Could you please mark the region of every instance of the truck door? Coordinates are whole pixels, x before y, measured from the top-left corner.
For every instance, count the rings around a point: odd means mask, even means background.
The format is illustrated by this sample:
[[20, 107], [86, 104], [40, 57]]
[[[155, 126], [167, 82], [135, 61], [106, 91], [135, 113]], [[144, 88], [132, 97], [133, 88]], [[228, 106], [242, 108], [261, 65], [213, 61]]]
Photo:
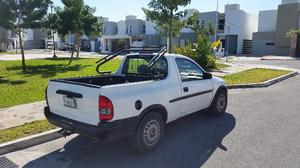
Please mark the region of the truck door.
[[206, 108], [209, 107], [213, 91], [213, 86], [212, 81], [208, 79], [208, 80], [203, 79], [203, 76], [204, 72], [197, 64], [190, 60], [185, 58], [177, 58], [175, 59], [178, 69], [181, 80], [181, 96], [176, 99], [172, 100], [175, 101], [181, 101], [182, 105], [181, 106], [181, 111], [183, 115], [189, 114]]

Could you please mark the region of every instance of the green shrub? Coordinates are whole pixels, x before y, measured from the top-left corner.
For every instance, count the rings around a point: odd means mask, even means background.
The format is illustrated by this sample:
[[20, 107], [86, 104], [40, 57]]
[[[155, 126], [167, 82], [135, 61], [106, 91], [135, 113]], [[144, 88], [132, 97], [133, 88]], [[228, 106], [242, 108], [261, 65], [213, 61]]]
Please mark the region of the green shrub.
[[205, 69], [215, 69], [217, 68], [216, 59], [213, 54], [213, 49], [217, 48], [221, 44], [220, 40], [213, 42], [210, 41], [210, 37], [215, 34], [215, 29], [213, 25], [214, 24], [208, 23], [210, 24], [199, 24], [198, 20], [199, 12], [195, 12], [192, 16], [187, 19], [185, 27], [190, 28], [197, 36], [197, 40], [196, 44], [190, 42], [186, 44], [187, 45], [181, 48], [175, 48], [175, 53], [184, 55], [189, 57], [195, 61]]
[[195, 61], [202, 67], [205, 69], [215, 69], [216, 67], [216, 59], [213, 55], [212, 49], [211, 46], [212, 46], [211, 43], [208, 38], [204, 38], [200, 35], [198, 35], [198, 40], [197, 44], [194, 44], [190, 42], [188, 43], [183, 47], [178, 47], [174, 49], [175, 53], [187, 56]]

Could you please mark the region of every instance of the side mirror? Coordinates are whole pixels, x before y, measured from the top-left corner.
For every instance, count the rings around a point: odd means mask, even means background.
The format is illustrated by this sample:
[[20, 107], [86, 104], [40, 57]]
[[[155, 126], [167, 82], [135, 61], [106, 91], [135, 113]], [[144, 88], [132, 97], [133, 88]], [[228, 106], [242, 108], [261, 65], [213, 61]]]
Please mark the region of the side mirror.
[[205, 72], [204, 71], [203, 78], [204, 79], [212, 79], [212, 77], [213, 77], [211, 73]]

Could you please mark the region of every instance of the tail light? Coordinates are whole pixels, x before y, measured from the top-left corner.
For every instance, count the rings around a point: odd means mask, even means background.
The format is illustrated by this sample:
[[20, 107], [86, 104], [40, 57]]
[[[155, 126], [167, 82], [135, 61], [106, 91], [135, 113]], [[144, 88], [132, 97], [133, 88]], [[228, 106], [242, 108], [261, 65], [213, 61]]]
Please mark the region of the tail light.
[[104, 96], [99, 96], [98, 104], [99, 112], [99, 119], [102, 121], [109, 121], [113, 119], [114, 114], [113, 105], [111, 101], [111, 100]]

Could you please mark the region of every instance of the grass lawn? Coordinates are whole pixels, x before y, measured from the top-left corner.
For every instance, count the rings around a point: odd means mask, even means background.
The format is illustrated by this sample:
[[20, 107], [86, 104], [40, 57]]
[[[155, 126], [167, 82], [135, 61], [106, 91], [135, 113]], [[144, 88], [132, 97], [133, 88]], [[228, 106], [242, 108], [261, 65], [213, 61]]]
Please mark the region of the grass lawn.
[[16, 53], [10, 52], [0, 52], [0, 56], [3, 55], [9, 54], [10, 55], [14, 54]]
[[217, 62], [216, 65], [215, 71], [216, 70], [218, 70], [230, 67], [230, 65], [225, 64]]
[[46, 120], [42, 120], [40, 121], [36, 121], [22, 125], [22, 126], [15, 127], [2, 130], [0, 130], [0, 143], [3, 143], [18, 139], [24, 137], [31, 135], [37, 134], [42, 132], [54, 129], [56, 127], [52, 125]]
[[[0, 108], [8, 107], [23, 104], [44, 100], [44, 93], [49, 79], [82, 76], [93, 75], [97, 75], [95, 68], [96, 68], [95, 62], [99, 59], [82, 59], [74, 60], [72, 64], [66, 67], [64, 66], [68, 63], [68, 59], [58, 59], [56, 60], [50, 59], [46, 60], [26, 60], [27, 68], [27, 72], [23, 73], [20, 66], [22, 62], [18, 61], [0, 61]], [[103, 65], [102, 70], [110, 70], [115, 71], [118, 67], [121, 61], [117, 59]]]
[[252, 69], [238, 73], [233, 74], [225, 76], [223, 78], [226, 82], [226, 84], [231, 85], [236, 84], [240, 84], [259, 83], [264, 82], [269, 80], [286, 74], [291, 73], [291, 71], [281, 70], [266, 69], [260, 68], [254, 68], [256, 69]]

